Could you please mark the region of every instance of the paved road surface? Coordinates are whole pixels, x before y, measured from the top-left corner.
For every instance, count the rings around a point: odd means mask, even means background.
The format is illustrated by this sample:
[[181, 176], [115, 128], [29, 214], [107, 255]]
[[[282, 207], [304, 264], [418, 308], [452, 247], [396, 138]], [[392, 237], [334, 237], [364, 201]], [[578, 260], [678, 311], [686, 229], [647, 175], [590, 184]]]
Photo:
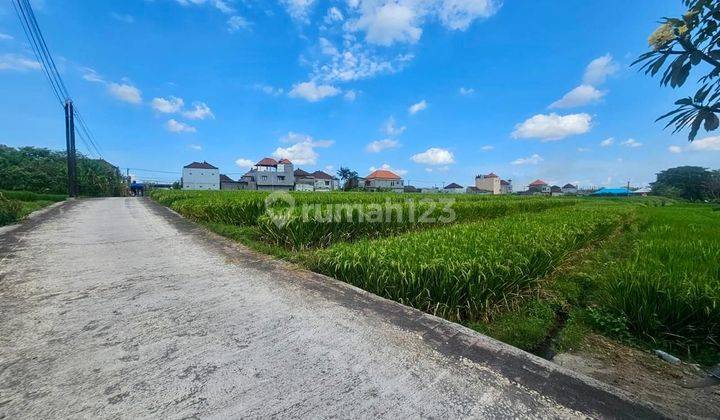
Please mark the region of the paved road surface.
[[374, 296], [328, 278], [262, 257], [217, 237], [148, 200], [128, 198], [82, 200], [65, 203], [11, 231], [0, 234], [0, 418], [135, 417], [270, 417], [520, 417], [647, 416], [653, 414], [591, 381], [471, 331]]

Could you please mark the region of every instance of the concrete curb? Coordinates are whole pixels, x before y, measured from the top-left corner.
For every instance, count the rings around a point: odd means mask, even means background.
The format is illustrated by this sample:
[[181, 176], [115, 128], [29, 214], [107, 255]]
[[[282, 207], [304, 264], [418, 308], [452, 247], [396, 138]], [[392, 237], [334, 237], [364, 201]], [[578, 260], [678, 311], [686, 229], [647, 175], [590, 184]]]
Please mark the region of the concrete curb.
[[306, 270], [293, 264], [257, 253], [235, 242], [207, 230], [168, 208], [146, 198], [142, 201], [155, 213], [174, 225], [181, 231], [195, 235], [218, 254], [223, 255], [230, 261], [240, 259], [245, 263], [278, 273], [274, 278], [281, 284], [292, 283], [321, 294], [325, 297], [360, 313], [373, 313], [381, 316], [393, 325], [421, 336], [427, 345], [450, 358], [465, 359], [482, 365], [491, 366], [511, 381], [554, 400], [558, 403], [594, 418], [661, 418], [666, 417], [647, 404], [634, 401], [632, 395], [599, 381], [561, 367], [553, 363], [449, 321], [380, 297], [338, 280]]

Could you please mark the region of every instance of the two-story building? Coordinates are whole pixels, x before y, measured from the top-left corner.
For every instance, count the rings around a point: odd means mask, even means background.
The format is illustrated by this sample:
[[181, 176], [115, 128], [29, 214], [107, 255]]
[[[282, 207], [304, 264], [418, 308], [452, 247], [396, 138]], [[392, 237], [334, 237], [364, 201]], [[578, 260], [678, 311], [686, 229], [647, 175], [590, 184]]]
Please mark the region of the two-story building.
[[181, 183], [184, 190], [220, 190], [220, 178], [219, 169], [205, 161], [201, 162], [193, 162], [183, 167]]
[[275, 191], [282, 190], [289, 191], [294, 189], [295, 184], [295, 180], [292, 161], [285, 159], [281, 159], [278, 161], [272, 158], [266, 157], [255, 164], [252, 169], [243, 175], [239, 180], [242, 185], [241, 189]]
[[294, 170], [295, 182], [295, 191], [332, 191], [340, 189], [340, 182], [338, 178], [319, 170], [312, 173], [310, 173], [301, 169]]
[[561, 190], [564, 195], [575, 195], [578, 193], [578, 189], [575, 185], [568, 183], [563, 186]]
[[533, 194], [551, 194], [551, 186], [541, 179], [538, 179], [530, 183], [528, 187], [528, 191]]
[[364, 178], [364, 188], [372, 191], [383, 190], [388, 190], [396, 192], [404, 192], [404, 182], [402, 178], [390, 170], [382, 169], [374, 171]]

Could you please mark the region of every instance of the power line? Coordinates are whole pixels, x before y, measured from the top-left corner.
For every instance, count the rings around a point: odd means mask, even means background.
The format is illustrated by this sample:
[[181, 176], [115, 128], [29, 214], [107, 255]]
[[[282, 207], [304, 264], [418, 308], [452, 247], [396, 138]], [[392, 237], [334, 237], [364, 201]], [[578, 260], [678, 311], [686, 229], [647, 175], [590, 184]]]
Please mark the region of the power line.
[[[13, 0], [12, 3], [25, 35], [29, 42], [36, 58], [41, 65], [43, 72], [47, 79], [52, 89], [54, 95], [62, 107], [64, 108], [67, 101], [72, 99], [65, 84], [59, 72], [42, 33], [32, 8], [28, 0]], [[79, 124], [80, 129], [75, 131], [91, 155], [94, 151], [97, 156], [101, 158], [103, 157], [98, 145], [93, 135], [76, 106], [73, 113]]]

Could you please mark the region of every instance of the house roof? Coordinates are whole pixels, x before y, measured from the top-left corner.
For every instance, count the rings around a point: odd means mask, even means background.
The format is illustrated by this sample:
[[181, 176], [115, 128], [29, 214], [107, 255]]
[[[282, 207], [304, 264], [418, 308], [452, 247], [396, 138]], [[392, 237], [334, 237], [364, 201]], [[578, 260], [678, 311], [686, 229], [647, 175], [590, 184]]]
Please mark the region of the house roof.
[[598, 190], [591, 194], [593, 195], [626, 195], [630, 192], [629, 191], [626, 187], [621, 187], [623, 188], [602, 188]]
[[510, 182], [505, 180], [502, 180], [500, 181], [501, 185], [510, 185]]
[[185, 166], [184, 167], [184, 168], [197, 169], [218, 169], [218, 168], [210, 164], [205, 161], [201, 162], [193, 162]]
[[285, 158], [283, 158], [277, 163], [284, 164], [292, 164], [292, 163], [289, 159]]
[[540, 179], [538, 179], [529, 184], [531, 186], [544, 186], [548, 184], [544, 181]]
[[492, 172], [486, 175], [483, 176], [486, 178], [500, 178], [494, 173]]
[[311, 176], [311, 174], [303, 170], [298, 168], [299, 169], [294, 170], [294, 176], [297, 177], [307, 177]]
[[257, 162], [255, 166], [273, 166], [271, 167], [277, 166], [278, 162], [275, 159], [266, 157], [264, 158], [258, 162]]
[[313, 177], [317, 179], [323, 179], [330, 180], [335, 179], [332, 175], [328, 174], [323, 171], [318, 170], [313, 173], [312, 174]]
[[220, 177], [220, 182], [237, 182], [235, 181], [226, 175], [224, 174], [220, 174], [219, 179]]
[[464, 188], [458, 184], [453, 182], [445, 186], [444, 189], [453, 189]]
[[558, 185], [554, 185], [552, 186], [551, 187], [551, 191], [555, 192], [557, 191], [561, 191], [561, 187], [557, 186]]
[[367, 176], [366, 179], [371, 180], [375, 179], [386, 180], [399, 180], [402, 178], [391, 171], [383, 169], [379, 169], [374, 171]]
[[566, 184], [561, 188], [566, 189], [571, 188], [575, 188], [577, 187], [572, 184], [568, 183], [569, 184]]

